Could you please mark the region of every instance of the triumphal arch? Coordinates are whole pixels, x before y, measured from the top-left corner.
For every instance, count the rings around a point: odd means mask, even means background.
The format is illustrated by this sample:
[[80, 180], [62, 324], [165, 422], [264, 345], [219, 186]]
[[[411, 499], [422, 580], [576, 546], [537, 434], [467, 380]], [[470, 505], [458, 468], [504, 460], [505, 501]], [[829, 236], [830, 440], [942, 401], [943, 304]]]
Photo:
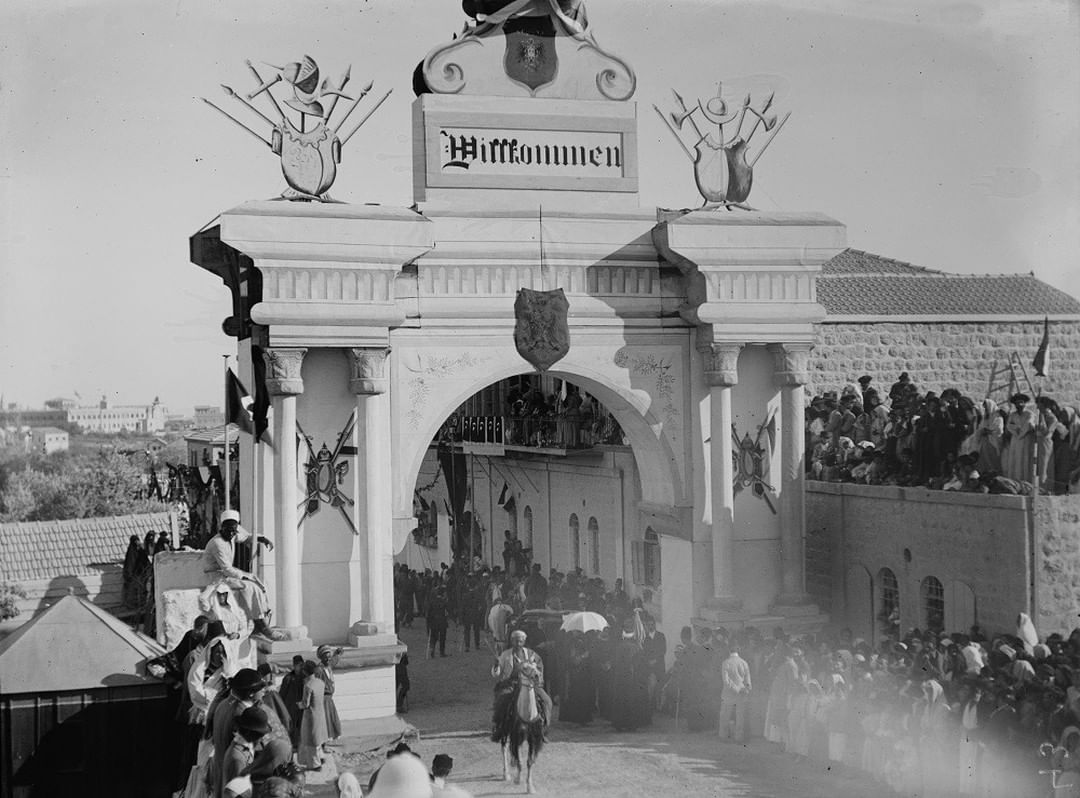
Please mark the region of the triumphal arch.
[[797, 627], [822, 622], [804, 589], [803, 416], [809, 352], [824, 310], [815, 299], [815, 278], [822, 263], [845, 248], [844, 226], [817, 212], [758, 212], [749, 205], [753, 162], [783, 123], [749, 98], [732, 105], [719, 97], [659, 113], [689, 158], [679, 180], [695, 179], [707, 205], [691, 210], [652, 208], [637, 192], [639, 114], [631, 65], [601, 47], [581, 3], [522, 0], [479, 4], [464, 33], [431, 50], [413, 77], [413, 208], [328, 202], [323, 181], [290, 177], [285, 151], [297, 128], [282, 129], [275, 139], [290, 186], [286, 199], [254, 201], [224, 211], [216, 225], [192, 237], [192, 261], [223, 278], [234, 294], [226, 330], [237, 337], [244, 384], [263, 379], [271, 395], [272, 445], [241, 446], [243, 518], [276, 544], [259, 564], [275, 608], [274, 623], [291, 638], [274, 644], [278, 654], [324, 642], [349, 644], [338, 680], [338, 704], [347, 719], [393, 714], [394, 617], [392, 559], [415, 526], [413, 495], [423, 455], [448, 416], [470, 395], [498, 380], [541, 368], [581, 386], [614, 413], [633, 451], [641, 483], [636, 510], [661, 537], [666, 634], [687, 623]]

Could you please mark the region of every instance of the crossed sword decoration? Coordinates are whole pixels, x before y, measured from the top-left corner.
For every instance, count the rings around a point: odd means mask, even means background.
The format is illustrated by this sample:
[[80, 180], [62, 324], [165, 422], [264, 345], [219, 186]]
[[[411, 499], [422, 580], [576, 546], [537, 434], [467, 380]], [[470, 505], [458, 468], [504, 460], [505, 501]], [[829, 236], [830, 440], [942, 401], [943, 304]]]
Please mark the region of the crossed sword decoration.
[[[306, 446], [310, 457], [304, 467], [308, 494], [298, 506], [302, 511], [298, 526], [308, 517], [319, 511], [321, 503], [325, 502], [338, 509], [355, 535], [359, 533], [348, 510], [355, 505], [355, 501], [344, 494], [339, 488], [349, 470], [349, 463], [339, 458], [358, 455], [358, 448], [350, 443], [356, 423], [356, 411], [354, 410], [339, 435], [334, 450], [330, 452], [325, 442], [317, 453], [312, 444], [312, 438], [306, 434], [297, 422], [297, 429]], [[324, 481], [325, 487], [320, 487], [320, 480]]]

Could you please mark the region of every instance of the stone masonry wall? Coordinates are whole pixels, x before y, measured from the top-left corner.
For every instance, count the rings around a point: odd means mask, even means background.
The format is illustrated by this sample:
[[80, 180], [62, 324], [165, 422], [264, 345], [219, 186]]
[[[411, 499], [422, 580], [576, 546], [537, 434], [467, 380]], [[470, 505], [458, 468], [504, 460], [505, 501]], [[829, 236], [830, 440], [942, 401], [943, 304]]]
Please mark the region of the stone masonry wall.
[[1038, 632], [1044, 636], [1056, 631], [1066, 635], [1080, 624], [1080, 508], [1080, 495], [1035, 498], [1034, 515], [1036, 573], [1035, 596], [1036, 613], [1034, 618]]
[[[885, 394], [901, 372], [906, 370], [921, 391], [957, 387], [965, 394], [977, 399], [984, 398], [995, 359], [1002, 365], [1013, 351], [1018, 353], [1030, 377], [1035, 378], [1031, 363], [1042, 338], [1043, 322], [961, 323], [827, 323], [819, 326], [817, 346], [811, 356], [811, 391], [839, 390], [865, 373], [873, 377], [873, 383]], [[1050, 368], [1048, 377], [1042, 381], [1042, 393], [1055, 397], [1061, 404], [1080, 405], [1080, 322], [1050, 322]]]
[[[1031, 577], [1029, 548], [1030, 514], [1026, 497], [947, 493], [916, 488], [807, 482], [806, 493], [808, 550], [813, 539], [826, 537], [831, 555], [832, 619], [863, 631], [880, 612], [882, 568], [890, 568], [898, 580], [902, 630], [926, 625], [922, 591], [925, 577], [936, 577], [944, 588], [946, 631], [963, 631], [972, 623], [971, 615], [987, 632], [1014, 631], [1017, 613], [1028, 609]], [[1080, 583], [1080, 561], [1070, 561], [1070, 580], [1074, 573]], [[815, 564], [815, 582], [824, 582], [823, 568]], [[826, 545], [818, 539], [813, 548], [821, 549]], [[812, 582], [808, 563], [808, 588]]]

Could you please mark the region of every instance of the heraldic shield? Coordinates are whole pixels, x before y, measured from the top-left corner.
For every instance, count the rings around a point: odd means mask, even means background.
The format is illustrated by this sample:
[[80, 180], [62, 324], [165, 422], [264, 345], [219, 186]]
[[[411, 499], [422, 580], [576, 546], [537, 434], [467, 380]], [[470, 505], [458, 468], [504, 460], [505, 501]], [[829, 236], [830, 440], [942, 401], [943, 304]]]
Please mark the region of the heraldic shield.
[[507, 21], [503, 27], [506, 43], [504, 62], [505, 71], [511, 79], [526, 86], [533, 92], [554, 80], [557, 72], [557, 55], [555, 47], [555, 28], [550, 16], [513, 18]]
[[538, 370], [545, 371], [566, 355], [570, 348], [568, 317], [569, 304], [561, 288], [550, 291], [536, 291], [522, 288], [518, 291], [514, 306], [516, 321], [514, 336], [515, 345], [519, 354]]

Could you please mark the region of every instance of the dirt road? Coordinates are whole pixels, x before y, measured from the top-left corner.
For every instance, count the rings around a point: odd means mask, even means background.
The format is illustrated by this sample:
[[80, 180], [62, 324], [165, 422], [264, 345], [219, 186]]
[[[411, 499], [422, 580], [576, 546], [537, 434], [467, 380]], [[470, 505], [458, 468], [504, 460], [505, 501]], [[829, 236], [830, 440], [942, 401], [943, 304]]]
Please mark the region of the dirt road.
[[[801, 763], [761, 739], [743, 745], [722, 742], [712, 733], [691, 733], [676, 727], [672, 718], [658, 715], [651, 727], [637, 732], [618, 733], [602, 720], [583, 728], [556, 721], [549, 731], [550, 742], [544, 750], [535, 775], [540, 795], [608, 798], [655, 795], [678, 796], [722, 796], [726, 798], [863, 798], [882, 789], [859, 773], [839, 771], [819, 763]], [[500, 750], [488, 740], [491, 685], [489, 670], [494, 658], [488, 650], [463, 652], [460, 629], [451, 626], [447, 658], [427, 659], [421, 621], [412, 629], [402, 629], [402, 637], [410, 646], [410, 712], [404, 717], [421, 731], [416, 751], [429, 766], [435, 753], [448, 753], [456, 762], [451, 780], [477, 796], [522, 794], [525, 787], [502, 782]]]

